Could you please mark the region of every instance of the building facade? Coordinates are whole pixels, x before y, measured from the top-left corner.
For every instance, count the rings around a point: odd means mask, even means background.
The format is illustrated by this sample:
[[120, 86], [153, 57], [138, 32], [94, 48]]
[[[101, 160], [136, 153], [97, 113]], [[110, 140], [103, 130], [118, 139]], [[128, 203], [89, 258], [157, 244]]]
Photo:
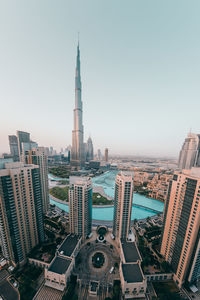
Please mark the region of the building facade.
[[165, 258], [165, 259], [171, 266], [174, 273], [174, 279], [180, 288], [185, 281], [191, 283], [197, 281], [200, 277], [200, 259], [199, 242], [200, 220], [200, 168], [193, 168], [190, 170], [185, 170], [180, 173], [174, 174], [173, 180], [170, 182], [164, 212], [164, 222], [161, 243], [161, 253]]
[[108, 162], [108, 148], [105, 148], [105, 154], [104, 158], [105, 162]]
[[133, 191], [133, 177], [130, 173], [122, 172], [118, 174], [117, 174], [115, 182], [115, 189], [114, 208], [113, 229], [113, 234], [115, 238], [122, 239], [120, 238], [126, 239], [128, 238], [129, 230], [130, 230], [131, 212], [132, 207]]
[[87, 145], [86, 156], [86, 161], [88, 161], [88, 162], [94, 159], [94, 156], [93, 145], [91, 137], [89, 137], [87, 141]]
[[13, 158], [13, 161], [19, 161], [19, 156], [18, 143], [17, 136], [13, 135], [10, 135], [8, 136], [9, 140], [10, 152]]
[[81, 83], [80, 66], [80, 53], [79, 46], [78, 44], [77, 51], [76, 69], [75, 80], [75, 99], [74, 120], [74, 128], [72, 132], [72, 141], [71, 162], [71, 166], [78, 169], [84, 166], [85, 160], [85, 156], [84, 135], [84, 130], [82, 118], [82, 95], [81, 97], [82, 89]]
[[90, 178], [84, 177], [72, 177], [70, 178], [69, 201], [69, 214], [70, 228], [70, 232], [80, 236], [82, 236], [83, 240], [88, 236], [89, 236], [92, 230], [92, 183]]
[[42, 210], [42, 201], [41, 190], [38, 166], [32, 165], [26, 165], [19, 162], [13, 163], [5, 163], [4, 168], [0, 170], [0, 236], [3, 255], [15, 265], [25, 263], [27, 255], [36, 245], [44, 240], [44, 232]]
[[26, 151], [25, 154], [25, 160], [27, 164], [31, 164], [38, 165], [39, 167], [40, 177], [41, 187], [42, 199], [43, 213], [46, 214], [49, 209], [49, 194], [48, 175], [48, 157], [45, 153], [46, 151], [44, 147], [38, 147], [38, 148]]
[[193, 167], [200, 167], [200, 134], [189, 133], [186, 139], [185, 140], [179, 155], [179, 160], [178, 165], [179, 169], [190, 169]]

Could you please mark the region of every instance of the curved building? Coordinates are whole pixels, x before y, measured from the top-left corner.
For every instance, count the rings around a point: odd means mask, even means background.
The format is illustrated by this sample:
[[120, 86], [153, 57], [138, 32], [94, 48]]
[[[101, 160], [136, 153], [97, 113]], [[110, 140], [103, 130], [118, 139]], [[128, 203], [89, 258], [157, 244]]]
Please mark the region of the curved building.
[[199, 167], [200, 165], [200, 136], [199, 134], [189, 133], [187, 137], [184, 142], [184, 143], [180, 152], [178, 165], [179, 169], [190, 169], [193, 167]]

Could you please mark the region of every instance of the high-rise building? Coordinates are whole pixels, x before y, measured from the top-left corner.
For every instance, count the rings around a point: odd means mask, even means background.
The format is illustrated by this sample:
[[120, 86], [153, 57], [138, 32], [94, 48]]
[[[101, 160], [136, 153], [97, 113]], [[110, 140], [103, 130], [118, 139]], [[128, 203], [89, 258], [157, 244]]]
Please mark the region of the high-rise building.
[[105, 154], [104, 158], [105, 162], [108, 162], [108, 148], [105, 148]]
[[86, 177], [72, 177], [70, 178], [69, 201], [69, 212], [70, 228], [70, 232], [81, 236], [84, 240], [91, 233], [92, 229], [92, 183], [90, 178]]
[[190, 169], [193, 167], [200, 167], [200, 134], [189, 133], [186, 139], [185, 139], [184, 143], [180, 152], [178, 165], [179, 169]]
[[30, 150], [26, 151], [25, 156], [25, 160], [27, 164], [31, 164], [38, 165], [39, 167], [40, 175], [41, 189], [42, 197], [43, 213], [46, 214], [49, 208], [49, 195], [48, 176], [48, 157], [45, 153], [46, 151], [44, 147], [40, 147]]
[[101, 154], [101, 150], [99, 148], [97, 151], [97, 156], [98, 160], [101, 160], [102, 155]]
[[185, 281], [194, 282], [200, 277], [200, 244], [199, 240], [200, 234], [200, 168], [193, 168], [190, 170], [185, 170], [181, 173], [175, 173], [172, 181], [170, 182], [164, 211], [164, 223], [161, 242], [161, 253], [165, 259], [171, 266], [174, 273], [174, 279], [180, 288]]
[[91, 137], [89, 137], [87, 141], [87, 145], [86, 160], [89, 161], [90, 161], [94, 159], [93, 149], [93, 145]]
[[17, 141], [18, 147], [19, 159], [21, 162], [25, 162], [25, 152], [34, 148], [38, 147], [38, 145], [37, 143], [30, 140], [30, 133], [21, 131], [17, 131]]
[[4, 257], [10, 260], [14, 264], [21, 264], [25, 263], [27, 255], [31, 250], [31, 249], [44, 240], [44, 234], [42, 210], [42, 200], [40, 183], [39, 172], [39, 167], [34, 165], [26, 165], [20, 162], [13, 163], [5, 163], [3, 167], [0, 171], [0, 237], [2, 250]]
[[133, 177], [134, 176], [129, 173], [125, 172], [120, 172], [122, 173], [117, 174], [115, 181], [115, 187], [114, 208], [113, 229], [113, 234], [115, 238], [122, 239], [127, 239], [129, 234], [131, 217], [132, 202], [133, 196]]
[[24, 142], [25, 143], [30, 143], [30, 133], [25, 132], [21, 131], [17, 131], [17, 135], [18, 147], [19, 156], [20, 158], [23, 153], [22, 143]]
[[75, 80], [75, 99], [74, 120], [74, 128], [72, 132], [72, 143], [71, 162], [71, 166], [78, 168], [80, 168], [84, 165], [85, 161], [84, 136], [84, 130], [82, 118], [82, 101], [81, 92], [82, 90], [81, 85], [80, 64], [80, 53], [79, 46], [78, 44], [77, 51], [76, 69]]
[[9, 136], [9, 140], [10, 152], [13, 157], [13, 161], [19, 161], [19, 156], [18, 143], [17, 136], [13, 135], [9, 135], [8, 138]]

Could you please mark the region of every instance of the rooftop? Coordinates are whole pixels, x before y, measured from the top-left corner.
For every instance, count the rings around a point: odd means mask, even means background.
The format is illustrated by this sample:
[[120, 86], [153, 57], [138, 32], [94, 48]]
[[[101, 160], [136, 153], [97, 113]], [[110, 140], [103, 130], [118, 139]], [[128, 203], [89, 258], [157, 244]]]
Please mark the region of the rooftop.
[[124, 278], [124, 280], [128, 283], [139, 282], [143, 282], [144, 278], [140, 268], [138, 264], [137, 263], [135, 264], [122, 264], [122, 270]]
[[80, 238], [78, 237], [80, 236], [76, 235], [70, 234], [70, 236], [69, 234], [58, 249], [59, 253], [59, 254], [70, 257], [74, 251], [78, 243]]
[[48, 270], [55, 273], [61, 274], [65, 274], [71, 262], [71, 260], [66, 258], [64, 258], [57, 256], [52, 262]]
[[127, 241], [122, 239], [121, 242], [122, 247], [126, 263], [135, 262], [142, 259], [141, 258], [139, 252], [135, 244], [135, 242], [127, 242]]

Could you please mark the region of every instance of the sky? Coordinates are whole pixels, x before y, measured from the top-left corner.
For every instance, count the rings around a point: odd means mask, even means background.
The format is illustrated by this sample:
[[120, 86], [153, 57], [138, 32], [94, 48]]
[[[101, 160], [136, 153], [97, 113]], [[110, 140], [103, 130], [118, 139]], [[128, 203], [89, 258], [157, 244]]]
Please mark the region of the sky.
[[106, 146], [111, 154], [160, 156], [177, 157], [184, 140], [190, 130], [195, 133], [200, 133], [200, 38], [200, 0], [186, 0], [84, 0], [0, 0], [0, 152], [9, 152], [8, 135], [15, 134], [17, 130], [30, 132], [32, 140], [37, 141], [40, 146], [52, 146], [58, 150], [72, 144], [73, 110], [75, 102], [74, 81], [78, 32], [80, 32], [80, 44], [83, 114], [85, 141], [91, 135], [95, 150], [99, 148], [103, 151]]

